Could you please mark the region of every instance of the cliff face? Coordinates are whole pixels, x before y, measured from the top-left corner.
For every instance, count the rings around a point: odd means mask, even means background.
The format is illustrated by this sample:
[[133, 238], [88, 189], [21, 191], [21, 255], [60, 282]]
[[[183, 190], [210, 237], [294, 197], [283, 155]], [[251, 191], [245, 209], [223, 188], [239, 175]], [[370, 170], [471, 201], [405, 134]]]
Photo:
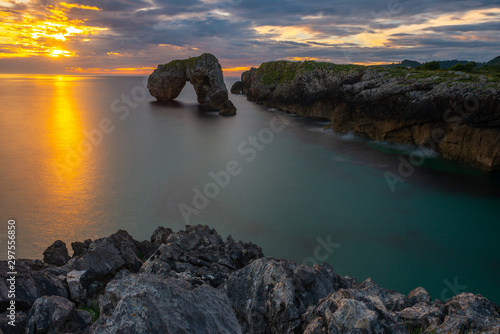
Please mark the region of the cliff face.
[[411, 144], [433, 149], [445, 158], [473, 165], [487, 170], [500, 169], [500, 85], [498, 81], [482, 76], [450, 71], [424, 71], [400, 69], [388, 69], [349, 65], [336, 65], [328, 63], [275, 61], [263, 64], [242, 74], [242, 91], [249, 100], [303, 116], [330, 120], [332, 129], [340, 133], [352, 133], [372, 140]]
[[150, 76], [148, 80], [148, 88], [151, 95], [155, 97], [160, 101], [169, 101], [177, 98], [188, 80], [193, 85], [197, 96], [198, 102], [202, 105], [212, 108], [220, 108], [220, 115], [235, 115], [236, 109], [232, 103], [228, 98], [228, 92], [224, 82], [222, 69], [217, 59], [214, 55], [206, 53], [200, 56], [182, 60], [174, 60], [167, 64], [160, 64], [157, 68]]

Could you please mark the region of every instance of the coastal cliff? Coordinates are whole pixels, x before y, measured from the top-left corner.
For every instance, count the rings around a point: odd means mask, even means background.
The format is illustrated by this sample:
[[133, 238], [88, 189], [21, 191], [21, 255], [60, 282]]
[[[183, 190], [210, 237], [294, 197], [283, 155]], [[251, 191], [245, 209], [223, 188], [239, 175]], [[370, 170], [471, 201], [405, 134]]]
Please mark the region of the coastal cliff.
[[500, 169], [500, 84], [498, 78], [452, 71], [432, 71], [397, 68], [370, 67], [354, 65], [339, 65], [309, 61], [304, 62], [274, 61], [242, 73], [240, 86], [235, 87], [232, 92], [246, 94], [248, 100], [307, 117], [329, 120], [333, 130], [339, 133], [352, 133], [371, 140], [410, 144], [434, 150], [444, 158], [475, 166], [487, 170]]
[[[198, 224], [177, 232], [165, 227], [158, 227], [149, 241], [139, 242], [122, 230], [106, 238], [72, 243], [73, 255], [69, 257], [66, 245], [58, 240], [44, 252], [44, 260], [16, 260], [15, 298], [8, 295], [12, 278], [6, 261], [0, 261], [0, 333], [256, 333], [304, 333], [308, 334], [331, 333], [500, 333], [500, 307], [480, 295], [462, 293], [445, 301], [432, 299], [423, 287], [416, 288], [406, 295], [380, 287], [370, 279], [360, 282], [353, 278], [338, 276], [329, 264], [316, 265], [312, 268], [289, 261], [264, 256], [260, 247], [250, 243], [234, 241], [230, 236], [225, 240], [214, 230]], [[12, 313], [12, 300], [16, 310]]]

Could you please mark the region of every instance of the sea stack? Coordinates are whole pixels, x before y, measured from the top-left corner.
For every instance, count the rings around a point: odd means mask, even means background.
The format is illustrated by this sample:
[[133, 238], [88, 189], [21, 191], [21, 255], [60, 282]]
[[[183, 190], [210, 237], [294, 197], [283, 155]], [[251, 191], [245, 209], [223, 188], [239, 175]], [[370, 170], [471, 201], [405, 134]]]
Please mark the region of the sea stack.
[[206, 107], [220, 109], [219, 115], [236, 115], [236, 109], [232, 103], [228, 98], [228, 91], [224, 82], [222, 69], [216, 57], [208, 52], [200, 56], [181, 60], [174, 60], [166, 64], [160, 64], [154, 72], [149, 76], [148, 83], [148, 89], [151, 95], [155, 97], [158, 101], [171, 101], [178, 97], [178, 96], [188, 80], [193, 85], [197, 95], [198, 103]]

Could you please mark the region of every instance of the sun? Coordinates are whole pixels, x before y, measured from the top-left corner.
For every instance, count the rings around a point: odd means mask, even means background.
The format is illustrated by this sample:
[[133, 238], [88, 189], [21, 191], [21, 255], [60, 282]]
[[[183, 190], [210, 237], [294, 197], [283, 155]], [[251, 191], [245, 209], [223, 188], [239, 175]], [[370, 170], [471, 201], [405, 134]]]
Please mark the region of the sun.
[[58, 57], [62, 56], [65, 57], [69, 57], [74, 56], [74, 53], [65, 50], [53, 49], [55, 50], [51, 50], [49, 56], [52, 57]]

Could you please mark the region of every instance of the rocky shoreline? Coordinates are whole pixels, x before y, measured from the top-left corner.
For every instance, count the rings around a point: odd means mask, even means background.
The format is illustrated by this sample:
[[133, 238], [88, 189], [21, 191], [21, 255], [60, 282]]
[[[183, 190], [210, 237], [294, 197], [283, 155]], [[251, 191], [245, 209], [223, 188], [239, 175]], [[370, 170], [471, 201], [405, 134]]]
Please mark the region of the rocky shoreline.
[[157, 228], [149, 241], [136, 241], [125, 231], [121, 230], [106, 238], [72, 243], [73, 255], [69, 256], [66, 246], [62, 241], [57, 241], [44, 252], [44, 260], [18, 260], [16, 264], [15, 327], [8, 324], [11, 320], [7, 261], [0, 261], [0, 333], [309, 333], [500, 333], [500, 307], [480, 295], [463, 293], [445, 301], [433, 300], [423, 288], [416, 288], [407, 295], [380, 287], [370, 279], [360, 283], [354, 278], [338, 276], [330, 265], [326, 264], [312, 268], [289, 261], [264, 256], [260, 247], [250, 243], [234, 241], [230, 236], [224, 241], [216, 231], [206, 226], [198, 225], [176, 232], [164, 227]]
[[243, 93], [252, 101], [302, 116], [330, 120], [330, 128], [339, 133], [352, 133], [370, 140], [409, 144], [434, 150], [444, 158], [475, 166], [487, 170], [500, 170], [500, 85], [497, 78], [452, 71], [430, 71], [407, 69], [393, 69], [352, 65], [337, 65], [329, 63], [274, 61], [242, 73], [241, 82], [237, 82], [231, 89], [232, 94]]

